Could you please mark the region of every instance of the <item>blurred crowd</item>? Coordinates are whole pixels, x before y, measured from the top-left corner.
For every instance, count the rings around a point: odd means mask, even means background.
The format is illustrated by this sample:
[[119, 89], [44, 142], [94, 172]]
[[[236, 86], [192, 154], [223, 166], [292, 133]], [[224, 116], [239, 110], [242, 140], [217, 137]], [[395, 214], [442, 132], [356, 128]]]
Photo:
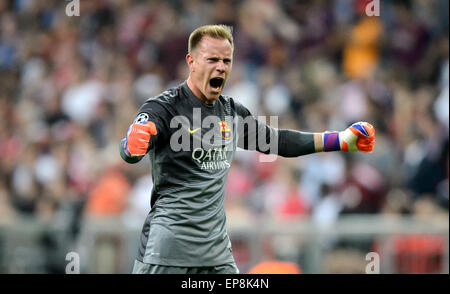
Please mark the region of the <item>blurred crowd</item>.
[[376, 130], [375, 150], [370, 154], [323, 153], [263, 163], [257, 152], [239, 151], [230, 169], [227, 185], [226, 208], [230, 224], [259, 219], [294, 220], [308, 216], [321, 225], [332, 224], [340, 215], [353, 213], [428, 216], [444, 215], [448, 222], [449, 166], [448, 134], [449, 130], [449, 2], [445, 0], [380, 0], [380, 17], [366, 17], [365, 10], [368, 0], [305, 1], [283, 0], [189, 0], [155, 1], [133, 0], [80, 0], [80, 16], [66, 16], [66, 5], [71, 1], [53, 0], [1, 0], [0, 5], [0, 223], [14, 223], [15, 219], [25, 215], [51, 222], [60, 209], [69, 203], [82, 203], [85, 215], [96, 217], [120, 217], [131, 226], [140, 228], [150, 207], [151, 173], [148, 158], [135, 165], [126, 164], [119, 156], [118, 145], [141, 104], [148, 98], [184, 81], [189, 73], [184, 59], [190, 32], [202, 24], [220, 23], [233, 26], [235, 45], [233, 69], [224, 94], [230, 95], [245, 105], [256, 115], [278, 116], [278, 128], [289, 128], [307, 131], [343, 130], [351, 123], [362, 120], [372, 123]]

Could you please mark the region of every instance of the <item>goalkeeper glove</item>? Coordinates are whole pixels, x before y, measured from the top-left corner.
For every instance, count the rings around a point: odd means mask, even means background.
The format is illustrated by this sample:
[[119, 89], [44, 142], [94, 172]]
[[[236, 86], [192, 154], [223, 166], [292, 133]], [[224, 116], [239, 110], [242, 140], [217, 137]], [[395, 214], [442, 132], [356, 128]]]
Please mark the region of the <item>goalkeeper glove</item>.
[[124, 149], [125, 153], [129, 156], [142, 156], [146, 154], [149, 146], [151, 135], [156, 135], [157, 133], [156, 127], [154, 123], [149, 121], [145, 121], [143, 122], [138, 122], [134, 123], [129, 127], [124, 145]]
[[323, 136], [323, 146], [325, 152], [330, 151], [335, 151], [340, 150], [346, 152], [351, 152], [358, 151], [366, 153], [372, 152], [374, 146], [375, 140], [375, 130], [372, 125], [366, 122], [358, 122], [353, 124], [345, 130], [341, 132], [325, 132]]

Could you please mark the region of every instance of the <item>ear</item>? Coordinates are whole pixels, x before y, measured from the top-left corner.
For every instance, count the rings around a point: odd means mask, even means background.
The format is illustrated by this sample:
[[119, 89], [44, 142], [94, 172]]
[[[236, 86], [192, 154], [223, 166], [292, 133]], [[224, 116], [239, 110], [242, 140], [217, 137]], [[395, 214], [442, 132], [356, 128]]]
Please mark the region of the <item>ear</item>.
[[193, 64], [194, 66], [194, 56], [190, 53], [189, 52], [186, 56], [186, 61], [190, 70], [190, 71], [194, 71]]

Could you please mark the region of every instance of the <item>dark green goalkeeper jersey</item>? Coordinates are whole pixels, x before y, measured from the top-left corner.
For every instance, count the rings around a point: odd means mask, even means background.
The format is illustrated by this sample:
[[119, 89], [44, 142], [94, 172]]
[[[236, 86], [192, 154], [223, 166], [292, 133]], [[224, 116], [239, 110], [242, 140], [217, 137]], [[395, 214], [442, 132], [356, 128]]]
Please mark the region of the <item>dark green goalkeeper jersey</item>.
[[[143, 226], [137, 260], [147, 263], [172, 266], [189, 267], [214, 266], [229, 263], [234, 261], [231, 251], [231, 243], [226, 230], [226, 218], [224, 205], [226, 178], [237, 147], [290, 157], [314, 152], [313, 134], [289, 130], [278, 130], [256, 120], [246, 108], [230, 97], [222, 96], [212, 104], [205, 104], [198, 99], [184, 83], [146, 101], [138, 111], [135, 122], [153, 121], [157, 129], [157, 135], [151, 137], [148, 151], [152, 167], [153, 189], [151, 195], [151, 209]], [[123, 151], [125, 139], [120, 144], [122, 158], [131, 164], [143, 158], [128, 157]]]

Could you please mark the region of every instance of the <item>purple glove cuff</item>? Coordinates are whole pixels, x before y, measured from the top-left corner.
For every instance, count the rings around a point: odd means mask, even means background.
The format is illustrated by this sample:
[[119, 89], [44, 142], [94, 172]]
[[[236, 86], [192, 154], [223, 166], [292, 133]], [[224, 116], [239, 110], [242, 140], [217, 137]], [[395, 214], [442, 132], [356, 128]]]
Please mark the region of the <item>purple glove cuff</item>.
[[124, 144], [124, 153], [128, 156], [129, 156], [130, 158], [131, 154], [127, 149], [127, 139], [126, 137]]
[[339, 133], [337, 132], [333, 132], [335, 133], [324, 133], [324, 150], [325, 152], [334, 151], [339, 151], [340, 149], [339, 137]]

